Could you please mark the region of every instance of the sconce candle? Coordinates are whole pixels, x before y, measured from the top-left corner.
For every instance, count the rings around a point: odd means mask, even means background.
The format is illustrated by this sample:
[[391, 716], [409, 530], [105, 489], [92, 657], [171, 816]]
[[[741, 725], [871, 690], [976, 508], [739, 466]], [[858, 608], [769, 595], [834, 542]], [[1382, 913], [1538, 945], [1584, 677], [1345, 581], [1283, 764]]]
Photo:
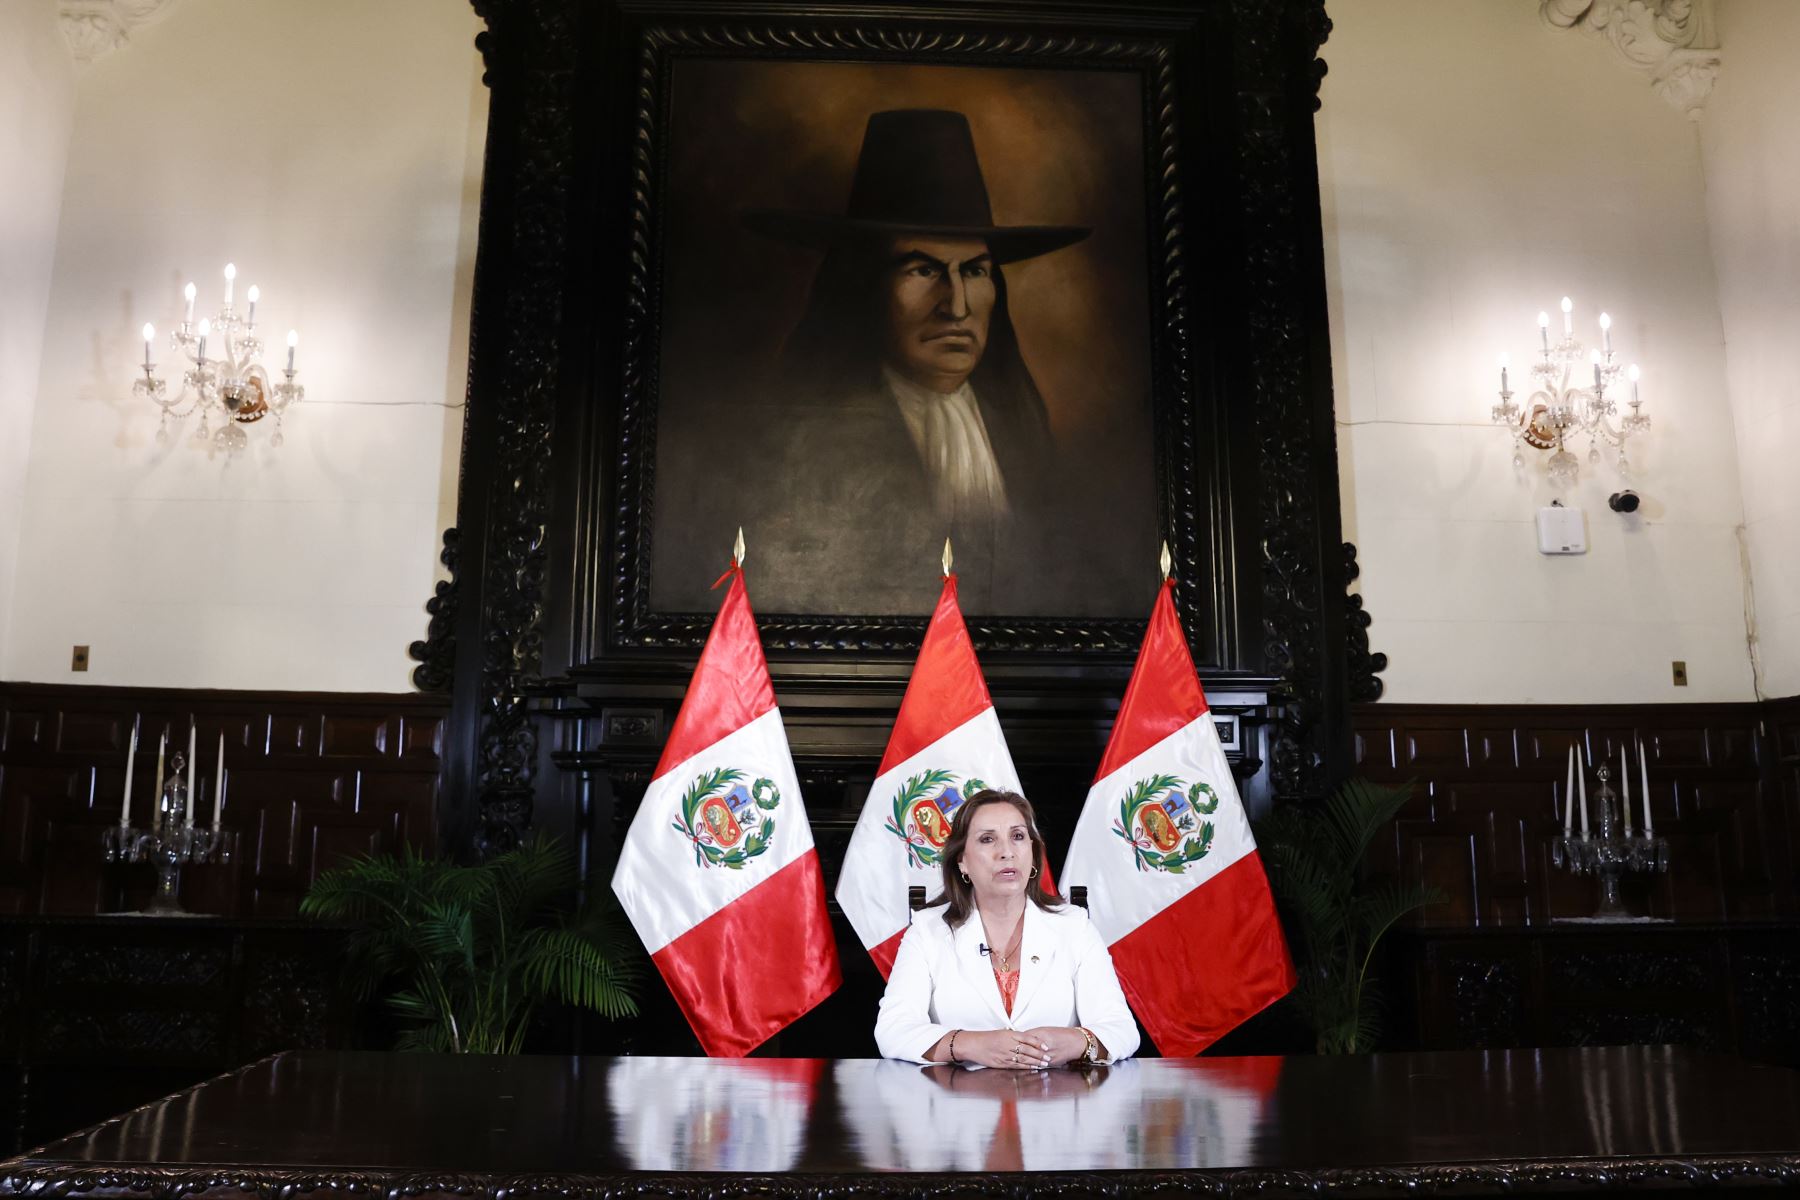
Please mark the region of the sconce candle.
[[[133, 394], [152, 400], [162, 412], [156, 439], [159, 446], [169, 445], [171, 420], [197, 417], [194, 443], [233, 456], [248, 445], [244, 427], [273, 416], [274, 431], [269, 437], [270, 446], [281, 446], [283, 418], [288, 409], [304, 399], [305, 389], [295, 377], [292, 334], [286, 373], [269, 370], [263, 361], [265, 346], [257, 327], [262, 296], [259, 285], [247, 287], [247, 315], [233, 309], [236, 265], [225, 265], [224, 303], [213, 315], [194, 321], [197, 288], [191, 282], [184, 287], [187, 317], [171, 335], [171, 347], [192, 365], [170, 382], [157, 377], [148, 343], [142, 377], [132, 383]], [[145, 325], [146, 343], [152, 341], [154, 330]]]
[[296, 330], [290, 329], [286, 337], [287, 351], [287, 369], [290, 373], [295, 370], [295, 351], [299, 338]]
[[142, 328], [142, 334], [144, 342], [144, 365], [148, 370], [152, 365], [152, 344], [156, 333], [152, 324], [146, 323]]
[[1631, 402], [1635, 405], [1639, 403], [1638, 392], [1638, 381], [1640, 377], [1639, 367], [1635, 364], [1630, 364], [1627, 374], [1632, 387]]
[[1509, 392], [1508, 377], [1509, 355], [1503, 351], [1499, 357], [1500, 376], [1501, 380], [1500, 388], [1502, 393]]
[[[1615, 467], [1628, 476], [1633, 466], [1627, 455], [1628, 442], [1649, 432], [1653, 420], [1637, 405], [1636, 367], [1627, 374], [1633, 382], [1630, 411], [1622, 411], [1618, 399], [1625, 394], [1618, 385], [1623, 368], [1611, 343], [1611, 313], [1599, 314], [1605, 349], [1586, 347], [1572, 332], [1572, 298], [1561, 297], [1565, 336], [1553, 344], [1549, 335], [1550, 313], [1540, 310], [1537, 315], [1541, 354], [1529, 364], [1528, 379], [1519, 386], [1522, 397], [1516, 403], [1506, 394], [1488, 410], [1491, 422], [1506, 430], [1512, 441], [1512, 464], [1523, 469], [1528, 451], [1549, 451], [1546, 466], [1551, 483], [1566, 488], [1578, 484], [1582, 462], [1571, 449], [1578, 438], [1588, 440], [1587, 461], [1598, 463], [1605, 448], [1613, 448]], [[1508, 364], [1502, 355], [1502, 392], [1510, 391]]]

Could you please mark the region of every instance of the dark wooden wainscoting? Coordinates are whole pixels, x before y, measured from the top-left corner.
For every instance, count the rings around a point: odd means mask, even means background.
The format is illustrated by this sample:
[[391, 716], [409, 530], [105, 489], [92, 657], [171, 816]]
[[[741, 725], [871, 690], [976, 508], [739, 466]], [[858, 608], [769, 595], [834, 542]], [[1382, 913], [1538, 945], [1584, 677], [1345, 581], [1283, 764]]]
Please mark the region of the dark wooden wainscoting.
[[125, 917], [0, 917], [0, 1096], [0, 1153], [17, 1152], [282, 1049], [345, 1047], [351, 1042], [353, 1013], [334, 981], [345, 932], [342, 927], [287, 921], [248, 921], [217, 918], [166, 919]]
[[[1363, 705], [1354, 711], [1356, 769], [1371, 780], [1416, 782], [1416, 795], [1378, 851], [1373, 866], [1439, 886], [1449, 901], [1423, 917], [1426, 925], [1474, 927], [1534, 925], [1593, 912], [1597, 885], [1551, 865], [1551, 842], [1559, 831], [1568, 750], [1572, 744], [1617, 765], [1619, 748], [1641, 737], [1648, 751], [1654, 828], [1670, 843], [1669, 873], [1628, 878], [1622, 893], [1634, 913], [1691, 922], [1762, 920], [1800, 916], [1795, 877], [1796, 776], [1800, 774], [1800, 702], [1781, 705], [1535, 706]], [[1777, 742], [1787, 738], [1785, 765]], [[1633, 797], [1638, 797], [1634, 754]]]
[[[128, 741], [135, 716], [143, 720], [133, 788], [133, 820], [141, 822], [151, 810], [158, 735], [166, 724], [184, 751], [190, 714], [197, 719], [200, 774], [214, 775], [219, 733], [226, 734], [226, 776], [222, 825], [240, 835], [235, 861], [183, 872], [181, 902], [192, 911], [231, 916], [291, 918], [311, 880], [341, 857], [409, 844], [435, 846], [445, 700], [430, 696], [103, 688], [0, 683], [0, 913], [82, 915], [137, 909], [150, 892], [154, 874], [147, 865], [105, 865], [101, 837], [119, 818]], [[196, 810], [199, 822], [211, 820], [211, 785]]]
[[[1437, 886], [1448, 898], [1394, 937], [1384, 972], [1394, 1004], [1389, 1040], [1434, 1049], [1679, 1041], [1800, 1066], [1800, 901], [1795, 874], [1800, 852], [1800, 700], [1759, 704], [1672, 706], [1359, 706], [1354, 716], [1358, 770], [1372, 780], [1416, 782], [1415, 797], [1371, 855], [1371, 868]], [[1568, 920], [1593, 913], [1599, 885], [1552, 864], [1570, 745], [1613, 761], [1640, 737], [1648, 750], [1653, 824], [1671, 847], [1668, 874], [1629, 877], [1621, 892], [1633, 913], [1658, 922], [1600, 925]]]

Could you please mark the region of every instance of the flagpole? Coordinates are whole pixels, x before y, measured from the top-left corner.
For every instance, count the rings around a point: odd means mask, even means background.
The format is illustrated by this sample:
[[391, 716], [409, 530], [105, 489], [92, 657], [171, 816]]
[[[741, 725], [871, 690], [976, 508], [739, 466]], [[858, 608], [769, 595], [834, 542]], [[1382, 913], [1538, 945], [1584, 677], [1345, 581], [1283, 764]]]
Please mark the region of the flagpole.
[[946, 578], [950, 577], [954, 559], [951, 546], [951, 539], [946, 537], [941, 559], [943, 574]]
[[1159, 561], [1162, 575], [1165, 582], [1171, 578], [1172, 559], [1171, 551], [1166, 539], [1161, 545]]
[[741, 568], [745, 560], [746, 546], [742, 527], [738, 526], [732, 554], [734, 567]]

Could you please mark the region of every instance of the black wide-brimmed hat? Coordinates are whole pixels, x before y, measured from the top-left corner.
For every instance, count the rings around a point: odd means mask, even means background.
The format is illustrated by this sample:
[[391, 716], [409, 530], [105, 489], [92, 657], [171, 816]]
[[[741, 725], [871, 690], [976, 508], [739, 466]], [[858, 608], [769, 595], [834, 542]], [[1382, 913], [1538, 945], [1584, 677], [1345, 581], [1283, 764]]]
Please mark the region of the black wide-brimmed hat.
[[967, 119], [962, 113], [944, 110], [893, 110], [872, 114], [867, 123], [847, 207], [842, 216], [781, 210], [745, 210], [740, 217], [747, 228], [779, 240], [821, 250], [858, 236], [915, 234], [984, 238], [996, 264], [1031, 258], [1075, 243], [1090, 235], [1090, 228], [1070, 226], [996, 226]]

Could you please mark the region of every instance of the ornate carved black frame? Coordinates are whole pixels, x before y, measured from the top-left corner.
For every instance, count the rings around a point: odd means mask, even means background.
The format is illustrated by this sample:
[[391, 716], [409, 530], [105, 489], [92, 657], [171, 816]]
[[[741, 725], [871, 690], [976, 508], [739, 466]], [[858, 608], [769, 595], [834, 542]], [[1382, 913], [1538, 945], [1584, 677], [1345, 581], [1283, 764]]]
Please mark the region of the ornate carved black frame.
[[[422, 686], [450, 681], [454, 696], [445, 834], [483, 851], [508, 844], [529, 824], [544, 772], [534, 710], [610, 687], [680, 689], [708, 618], [648, 610], [645, 499], [653, 450], [657, 111], [670, 60], [691, 53], [1067, 65], [1101, 63], [1145, 74], [1154, 225], [1162, 235], [1154, 374], [1162, 506], [1182, 577], [1186, 621], [1210, 689], [1233, 686], [1270, 695], [1269, 781], [1280, 794], [1317, 794], [1342, 760], [1347, 741], [1346, 619], [1312, 122], [1327, 22], [1321, 0], [1153, 0], [1121, 9], [1098, 0], [1011, 0], [978, 8], [945, 0], [899, 8], [851, 0], [803, 4], [727, 0], [472, 0], [489, 27], [479, 40], [492, 97], [472, 326], [472, 359], [458, 526], [446, 555], [458, 577], [434, 599], [431, 639], [414, 647]], [[1124, 679], [1137, 622], [1035, 621], [976, 625], [976, 637], [1019, 690]], [[899, 692], [893, 662], [917, 642], [924, 621], [765, 620], [765, 639], [808, 679], [823, 667]]]

